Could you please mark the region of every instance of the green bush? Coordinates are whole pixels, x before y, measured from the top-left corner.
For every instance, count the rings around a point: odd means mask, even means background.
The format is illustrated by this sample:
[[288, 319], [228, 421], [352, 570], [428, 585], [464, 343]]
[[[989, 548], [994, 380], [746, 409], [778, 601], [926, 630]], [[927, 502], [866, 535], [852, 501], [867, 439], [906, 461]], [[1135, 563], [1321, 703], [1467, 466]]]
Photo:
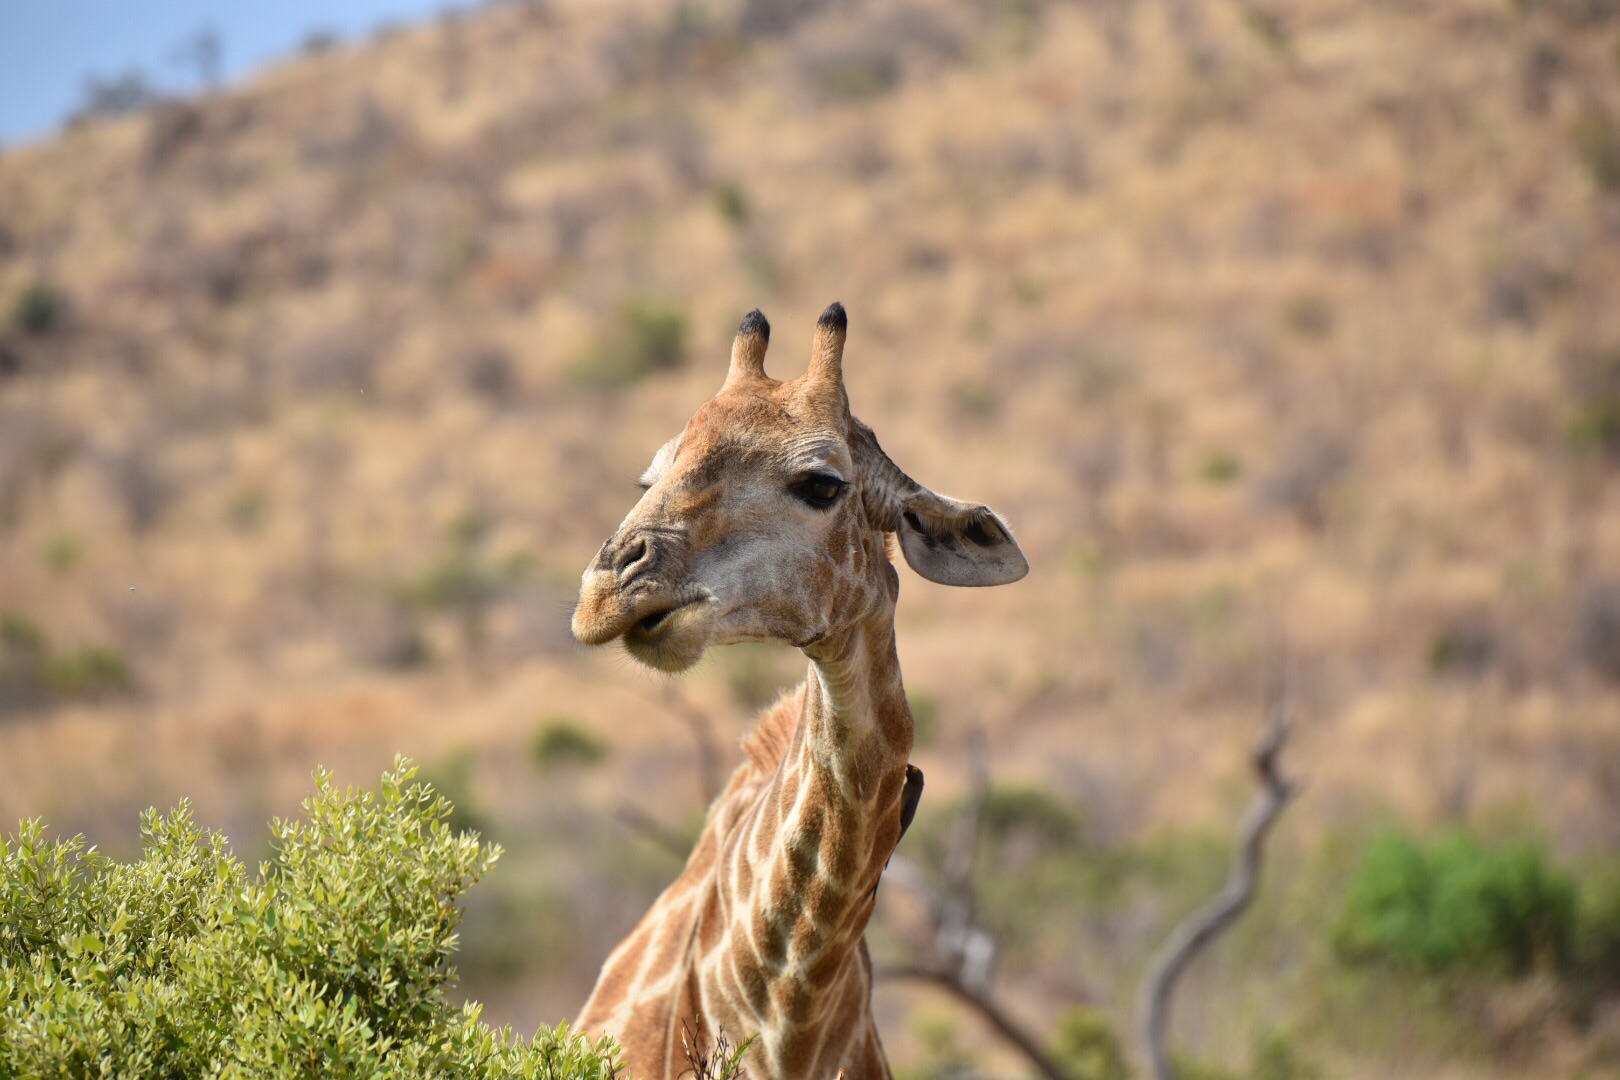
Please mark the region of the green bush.
[[84, 544], [81, 538], [71, 533], [55, 533], [41, 545], [40, 552], [41, 560], [50, 571], [59, 575], [69, 573], [81, 560], [84, 553]]
[[1051, 1048], [1050, 1055], [1067, 1076], [1080, 1080], [1129, 1080], [1130, 1073], [1122, 1046], [1116, 1033], [1105, 1017], [1089, 1008], [1070, 1008], [1060, 1015]]
[[32, 336], [43, 336], [55, 328], [61, 321], [65, 306], [63, 298], [54, 288], [43, 282], [33, 282], [18, 296], [12, 309], [12, 323], [19, 331]]
[[531, 748], [531, 755], [536, 765], [544, 771], [563, 767], [587, 767], [597, 765], [608, 756], [608, 747], [596, 736], [565, 717], [558, 717], [544, 722], [536, 733]]
[[716, 185], [711, 193], [711, 198], [717, 214], [730, 226], [739, 227], [746, 223], [749, 215], [749, 209], [746, 196], [741, 187], [733, 183], [723, 182]]
[[991, 849], [1009, 849], [1019, 837], [1026, 837], [1025, 842], [1043, 849], [1054, 850], [1072, 849], [1081, 843], [1081, 823], [1077, 814], [1046, 789], [1031, 785], [997, 785], [987, 792], [982, 811], [985, 837]]
[[1226, 484], [1238, 478], [1242, 469], [1241, 460], [1231, 452], [1217, 449], [1211, 451], [1204, 457], [1199, 466], [1199, 478], [1205, 482], [1214, 485]]
[[930, 748], [937, 742], [940, 728], [941, 703], [936, 696], [923, 692], [907, 692], [907, 703], [912, 715], [914, 730], [914, 744], [919, 748]]
[[1451, 834], [1425, 846], [1405, 835], [1391, 832], [1372, 842], [1350, 887], [1335, 930], [1335, 943], [1341, 956], [1351, 962], [1387, 962], [1434, 972], [1458, 968], [1520, 976], [1539, 966], [1561, 964], [1569, 958], [1576, 921], [1576, 889], [1570, 878], [1552, 867], [1541, 847], [1527, 842], [1489, 849], [1466, 835]]
[[43, 683], [49, 693], [62, 698], [87, 698], [104, 696], [131, 689], [133, 682], [127, 664], [120, 653], [110, 647], [93, 645], [47, 657], [39, 670]]
[[630, 384], [652, 374], [677, 368], [684, 359], [689, 320], [683, 308], [672, 303], [644, 298], [634, 298], [621, 305], [616, 325], [599, 346], [584, 357], [576, 366], [573, 373], [577, 381], [590, 386], [612, 387]]
[[1580, 113], [1571, 129], [1570, 136], [1576, 155], [1599, 191], [1608, 194], [1620, 193], [1620, 127], [1608, 112], [1596, 106], [1589, 106]]
[[46, 841], [38, 821], [24, 821], [10, 841], [0, 842], [0, 1076], [467, 1077], [605, 1078], [620, 1075], [616, 1046], [558, 1028], [541, 1028], [531, 1043], [481, 1023], [476, 1003], [458, 1009], [447, 1000], [462, 895], [497, 859], [500, 850], [445, 824], [452, 808], [401, 759], [375, 792], [338, 791], [323, 771], [300, 820], [273, 822], [275, 857], [253, 874], [229, 852], [224, 836], [199, 829], [186, 805], [163, 817], [150, 810], [143, 818], [143, 856], [122, 864], [86, 847], [82, 839]]
[[1620, 992], [1620, 863], [1612, 863], [1583, 880], [1579, 916], [1575, 933], [1574, 960], [1579, 979], [1589, 988], [1600, 993]]
[[66, 651], [55, 650], [44, 630], [27, 617], [13, 613], [0, 614], [0, 701], [22, 706], [41, 706], [68, 700], [102, 697], [129, 691], [134, 687], [134, 679], [123, 656], [110, 646], [89, 645]]

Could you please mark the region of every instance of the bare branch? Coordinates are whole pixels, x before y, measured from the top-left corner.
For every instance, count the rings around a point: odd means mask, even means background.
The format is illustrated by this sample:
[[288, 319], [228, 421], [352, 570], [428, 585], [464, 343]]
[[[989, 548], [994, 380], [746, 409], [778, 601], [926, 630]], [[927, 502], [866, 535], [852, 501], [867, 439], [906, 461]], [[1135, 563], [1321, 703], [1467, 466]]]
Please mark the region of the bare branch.
[[991, 786], [987, 742], [982, 729], [973, 729], [967, 746], [973, 782], [959, 819], [954, 823], [942, 870], [944, 889], [934, 889], [922, 869], [900, 856], [893, 857], [884, 877], [923, 898], [933, 924], [926, 962], [876, 969], [874, 979], [925, 981], [943, 989], [981, 1015], [1000, 1036], [1020, 1051], [1046, 1080], [1065, 1080], [1065, 1074], [1041, 1047], [1041, 1043], [999, 1006], [990, 992], [997, 946], [994, 936], [976, 923], [974, 894], [981, 834]]
[[945, 990], [978, 1013], [1007, 1041], [1027, 1057], [1041, 1075], [1051, 1080], [1069, 1080], [1062, 1069], [1049, 1057], [1036, 1040], [1001, 1009], [988, 994], [970, 987], [961, 980], [957, 973], [945, 969], [913, 965], [880, 969], [874, 973], [877, 979], [923, 981]]
[[1154, 1080], [1174, 1080], [1166, 1043], [1170, 1007], [1176, 982], [1198, 953], [1228, 929], [1251, 903], [1257, 886], [1268, 832], [1295, 793], [1296, 787], [1279, 773], [1277, 758], [1287, 738], [1289, 728], [1280, 694], [1269, 725], [1255, 747], [1252, 763], [1260, 789], [1240, 822], [1240, 845], [1224, 885], [1214, 897], [1174, 929], [1143, 987], [1141, 1032]]
[[623, 802], [615, 811], [615, 819], [633, 832], [684, 862], [690, 854], [693, 846], [693, 840], [668, 827], [631, 803]]

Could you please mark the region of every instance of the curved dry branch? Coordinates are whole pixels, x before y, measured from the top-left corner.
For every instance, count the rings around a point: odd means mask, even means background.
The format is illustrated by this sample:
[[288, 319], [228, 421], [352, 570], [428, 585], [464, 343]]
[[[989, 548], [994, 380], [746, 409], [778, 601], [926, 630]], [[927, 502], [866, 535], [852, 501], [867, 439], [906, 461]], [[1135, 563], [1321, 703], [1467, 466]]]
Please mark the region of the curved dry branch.
[[965, 983], [958, 974], [950, 970], [917, 965], [878, 969], [875, 978], [927, 982], [943, 989], [974, 1010], [990, 1024], [1004, 1040], [1016, 1047], [1036, 1068], [1039, 1073], [1050, 1080], [1068, 1080], [1066, 1074], [1046, 1053], [1035, 1039], [1002, 1010], [989, 996]]
[[684, 863], [691, 853], [695, 840], [672, 829], [629, 802], [622, 802], [613, 813], [616, 821], [654, 845]]
[[1041, 1042], [1000, 1007], [992, 995], [991, 984], [997, 949], [995, 938], [977, 923], [974, 897], [981, 835], [990, 791], [988, 741], [981, 728], [971, 729], [967, 746], [972, 781], [962, 812], [950, 833], [950, 844], [942, 865], [943, 888], [935, 889], [922, 869], [899, 855], [892, 858], [884, 878], [912, 891], [924, 901], [933, 927], [928, 943], [920, 949], [927, 957], [923, 962], [879, 968], [874, 973], [874, 979], [922, 981], [941, 988], [978, 1013], [1002, 1038], [1024, 1055], [1046, 1080], [1067, 1080], [1064, 1072], [1042, 1048]]
[[1277, 758], [1287, 738], [1288, 724], [1280, 704], [1274, 711], [1270, 725], [1257, 744], [1252, 761], [1260, 789], [1240, 824], [1240, 845], [1224, 885], [1214, 897], [1175, 928], [1143, 987], [1141, 1032], [1154, 1080], [1173, 1080], [1166, 1039], [1171, 1004], [1176, 982], [1198, 953], [1228, 929], [1251, 903], [1258, 883], [1267, 834], [1297, 789], [1279, 773]]

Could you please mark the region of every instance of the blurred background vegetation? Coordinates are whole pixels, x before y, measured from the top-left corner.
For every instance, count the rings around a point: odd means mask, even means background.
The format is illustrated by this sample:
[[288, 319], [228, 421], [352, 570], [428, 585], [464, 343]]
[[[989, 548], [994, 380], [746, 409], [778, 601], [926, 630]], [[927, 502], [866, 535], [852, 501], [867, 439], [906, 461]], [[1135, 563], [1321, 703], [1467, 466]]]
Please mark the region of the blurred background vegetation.
[[[671, 689], [617, 654], [580, 651], [566, 633], [578, 572], [631, 503], [645, 461], [719, 383], [736, 319], [757, 304], [774, 325], [773, 372], [800, 371], [816, 314], [833, 298], [851, 310], [848, 380], [854, 408], [918, 480], [1004, 511], [1035, 567], [1025, 583], [988, 592], [937, 588], [904, 570], [898, 634], [929, 788], [904, 854], [937, 880], [972, 787], [969, 745], [982, 740], [991, 778], [978, 837], [977, 917], [996, 939], [996, 993], [1080, 1077], [1124, 1076], [1136, 985], [1163, 935], [1221, 879], [1269, 669], [1285, 651], [1297, 729], [1287, 759], [1306, 790], [1279, 826], [1258, 907], [1189, 974], [1174, 1030], [1185, 1077], [1600, 1076], [1620, 1074], [1620, 224], [1620, 7], [1605, 0], [1459, 0], [1452, 4], [1010, 0], [556, 1], [490, 4], [352, 41], [313, 34], [300, 54], [246, 82], [179, 99], [111, 79], [58, 135], [0, 151], [0, 823], [35, 814], [122, 855], [136, 850], [138, 809], [185, 797], [250, 860], [264, 854], [268, 816], [293, 813], [318, 762], [363, 784], [403, 751], [509, 854], [474, 895], [463, 930], [463, 991], [524, 1031], [574, 1014], [606, 953], [671, 877], [752, 712], [803, 673], [787, 650], [725, 649]], [[911, 1077], [1020, 1076], [1028, 1067], [937, 989], [880, 984], [875, 1006], [896, 1066]], [[920, 892], [882, 891], [872, 941], [880, 963], [905, 962], [928, 920]]]

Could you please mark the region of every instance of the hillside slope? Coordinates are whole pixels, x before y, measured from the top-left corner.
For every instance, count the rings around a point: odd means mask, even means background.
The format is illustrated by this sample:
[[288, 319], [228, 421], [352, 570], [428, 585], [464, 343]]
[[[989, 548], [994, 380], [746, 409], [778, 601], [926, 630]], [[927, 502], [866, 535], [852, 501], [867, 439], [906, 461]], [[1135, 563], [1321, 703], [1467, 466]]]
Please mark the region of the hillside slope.
[[[266, 813], [289, 811], [317, 761], [361, 780], [401, 751], [438, 762], [516, 853], [509, 906], [485, 914], [555, 962], [489, 970], [493, 1015], [524, 1024], [569, 1013], [603, 953], [676, 864], [611, 823], [627, 802], [679, 830], [701, 811], [688, 707], [710, 714], [724, 746], [799, 663], [771, 651], [717, 657], [679, 691], [569, 642], [565, 614], [580, 568], [631, 502], [645, 459], [719, 383], [736, 318], [756, 304], [773, 320], [773, 372], [800, 370], [815, 316], [833, 298], [850, 309], [850, 398], [899, 463], [932, 487], [990, 502], [1016, 527], [1035, 572], [1009, 589], [953, 592], [904, 574], [899, 641], [908, 682], [935, 735], [917, 753], [941, 809], [966, 782], [969, 731], [987, 730], [998, 780], [1039, 785], [1082, 813], [1090, 843], [1126, 846], [1174, 830], [1223, 829], [1246, 795], [1242, 761], [1272, 674], [1285, 666], [1300, 729], [1290, 754], [1310, 786], [1283, 839], [1300, 858], [1375, 821], [1542, 829], [1571, 860], [1620, 849], [1620, 30], [1606, 3], [1187, 3], [749, 0], [745, 5], [562, 3], [492, 7], [288, 63], [228, 92], [74, 130], [0, 156], [0, 648], [0, 820], [32, 813], [127, 845], [128, 806], [194, 795], [200, 815], [249, 843]], [[1119, 919], [1060, 955], [1094, 973], [1041, 969], [1014, 998], [1035, 1017], [1086, 999], [1123, 1018], [1133, 974], [1173, 906]], [[1287, 997], [1249, 952], [1231, 1005], [1192, 1009], [1181, 1034], [1200, 1054], [1242, 1059], [1254, 1021]], [[612, 754], [535, 772], [529, 749], [560, 729]], [[1445, 1075], [1496, 1075], [1488, 1053]], [[1325, 1048], [1351, 1075], [1381, 1068]], [[1417, 1037], [1389, 1053], [1440, 1053]]]

